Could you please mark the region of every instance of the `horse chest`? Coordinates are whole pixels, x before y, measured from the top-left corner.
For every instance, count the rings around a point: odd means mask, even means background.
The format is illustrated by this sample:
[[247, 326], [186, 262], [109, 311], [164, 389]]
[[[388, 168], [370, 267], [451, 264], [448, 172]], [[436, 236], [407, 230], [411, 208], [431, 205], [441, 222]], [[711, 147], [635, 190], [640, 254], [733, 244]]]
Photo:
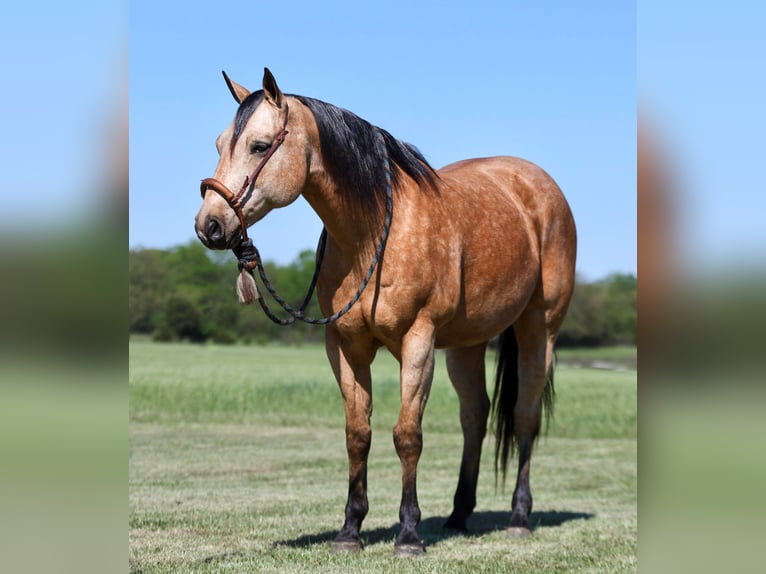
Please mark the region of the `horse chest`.
[[[340, 331], [350, 336], [361, 335], [371, 335], [385, 344], [400, 340], [403, 335], [426, 305], [427, 299], [420, 286], [409, 284], [405, 281], [388, 285], [376, 284], [373, 279], [369, 287], [352, 310], [337, 321], [337, 326]], [[342, 301], [352, 291], [338, 290], [332, 301]]]

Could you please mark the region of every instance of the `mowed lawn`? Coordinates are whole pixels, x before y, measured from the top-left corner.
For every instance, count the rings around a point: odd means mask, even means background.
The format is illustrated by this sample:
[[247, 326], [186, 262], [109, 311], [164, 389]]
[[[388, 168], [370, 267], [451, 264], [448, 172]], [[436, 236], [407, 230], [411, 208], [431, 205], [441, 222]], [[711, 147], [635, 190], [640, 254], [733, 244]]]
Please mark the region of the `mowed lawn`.
[[[134, 339], [130, 344], [129, 557], [131, 572], [632, 572], [637, 570], [637, 434], [636, 373], [559, 366], [556, 373], [557, 410], [547, 435], [538, 441], [532, 462], [533, 536], [526, 540], [509, 539], [503, 531], [509, 519], [515, 463], [505, 489], [494, 484], [492, 435], [485, 441], [476, 512], [469, 520], [469, 534], [460, 536], [441, 527], [449, 514], [457, 481], [462, 445], [457, 399], [449, 382], [441, 352], [424, 421], [424, 448], [418, 472], [418, 493], [423, 518], [419, 531], [427, 547], [424, 558], [394, 559], [393, 544], [397, 533], [401, 475], [391, 436], [399, 406], [398, 363], [383, 349], [373, 365], [373, 442], [369, 460], [369, 513], [363, 526], [364, 552], [332, 555], [329, 544], [341, 526], [347, 489], [347, 472], [342, 401], [321, 346], [236, 346], [157, 344]], [[494, 355], [488, 353], [488, 373], [494, 373]]]

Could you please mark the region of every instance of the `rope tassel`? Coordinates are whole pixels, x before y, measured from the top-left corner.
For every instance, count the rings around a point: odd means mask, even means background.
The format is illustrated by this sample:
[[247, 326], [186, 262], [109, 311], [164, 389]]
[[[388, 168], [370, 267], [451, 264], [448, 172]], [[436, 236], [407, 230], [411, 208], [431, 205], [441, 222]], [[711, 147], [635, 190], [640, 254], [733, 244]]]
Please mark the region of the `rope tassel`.
[[236, 282], [236, 292], [240, 303], [249, 304], [261, 298], [260, 297], [255, 280], [252, 273], [249, 269], [242, 267]]

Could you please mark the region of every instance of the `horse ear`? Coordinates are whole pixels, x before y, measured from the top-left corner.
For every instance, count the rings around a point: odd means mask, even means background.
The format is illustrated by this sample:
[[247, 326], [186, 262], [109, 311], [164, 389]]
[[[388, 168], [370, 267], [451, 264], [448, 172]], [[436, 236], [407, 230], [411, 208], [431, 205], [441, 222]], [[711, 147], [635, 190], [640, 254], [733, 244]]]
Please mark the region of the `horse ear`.
[[232, 95], [239, 105], [250, 94], [249, 90], [233, 81], [229, 78], [225, 71], [222, 71], [223, 76], [230, 91]]
[[268, 68], [264, 68], [263, 84], [263, 88], [266, 99], [272, 104], [278, 108], [282, 107], [283, 94], [278, 86], [274, 77], [270, 70]]

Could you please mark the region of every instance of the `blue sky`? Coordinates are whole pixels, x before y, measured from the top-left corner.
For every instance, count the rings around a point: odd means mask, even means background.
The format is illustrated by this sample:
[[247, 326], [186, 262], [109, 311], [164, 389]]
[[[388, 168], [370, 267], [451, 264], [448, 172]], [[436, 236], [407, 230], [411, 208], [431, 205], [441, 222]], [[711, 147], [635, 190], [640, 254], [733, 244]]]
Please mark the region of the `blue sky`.
[[[3, 30], [0, 36], [0, 65], [5, 88], [0, 92], [0, 163], [4, 179], [4, 193], [0, 193], [0, 222], [7, 233], [11, 227], [29, 231], [30, 209], [34, 209], [34, 219], [40, 224], [52, 219], [61, 225], [103, 202], [103, 196], [94, 201], [94, 188], [109, 168], [104, 165], [111, 162], [110, 150], [104, 143], [113, 144], [117, 115], [121, 109], [120, 98], [127, 86], [127, 5], [123, 2], [92, 0], [67, 2], [8, 2], [3, 9]], [[34, 229], [35, 234], [45, 233], [45, 229]]]
[[[591, 279], [612, 271], [635, 271], [636, 231], [635, 192], [635, 108], [637, 88], [682, 188], [678, 198], [678, 226], [685, 258], [705, 268], [740, 260], [747, 264], [764, 262], [766, 198], [762, 175], [766, 90], [763, 71], [766, 37], [760, 32], [766, 6], [752, 0], [736, 0], [726, 3], [642, 0], [637, 7], [631, 2], [477, 2], [450, 9], [440, 3], [388, 2], [372, 9], [364, 3], [227, 3], [201, 7], [195, 3], [85, 0], [66, 4], [15, 3], [8, 6], [0, 53], [7, 89], [0, 91], [3, 136], [0, 141], [5, 193], [0, 194], [0, 220], [6, 233], [30, 228], [29, 221], [65, 223], [92, 205], [94, 181], [114, 143], [109, 140], [130, 60], [130, 246], [167, 247], [193, 240], [192, 219], [199, 206], [198, 181], [213, 171], [216, 160], [213, 141], [234, 115], [234, 105], [219, 76], [222, 68], [246, 86], [257, 87], [264, 65], [271, 67], [285, 91], [317, 97], [347, 108], [420, 147], [435, 166], [474, 155], [515, 154], [539, 163], [557, 179], [572, 204], [580, 234], [578, 268]], [[321, 225], [305, 204], [297, 203], [259, 223], [253, 233], [264, 256], [287, 262], [301, 249], [313, 247]]]
[[676, 232], [680, 242], [681, 264], [690, 271], [704, 275], [729, 273], [732, 269], [753, 268], [766, 269], [766, 186], [763, 178], [766, 87], [766, 36], [763, 31], [766, 14], [766, 4], [752, 0], [734, 0], [730, 2], [662, 2], [658, 0], [642, 0], [638, 6], [638, 60], [637, 71], [640, 98], [674, 180]]
[[[578, 270], [591, 280], [615, 271], [636, 272], [635, 132], [636, 86], [635, 6], [633, 2], [481, 2], [446, 4], [442, 2], [218, 2], [216, 6], [142, 1], [130, 3], [130, 247], [170, 247], [194, 239], [193, 218], [199, 207], [198, 180], [211, 175], [218, 160], [213, 141], [234, 117], [236, 106], [220, 76], [223, 69], [236, 81], [252, 89], [259, 89], [264, 65], [272, 70], [283, 91], [315, 97], [350, 110], [401, 139], [416, 144], [435, 168], [470, 156], [517, 155], [538, 163], [556, 179], [570, 201], [579, 229]], [[302, 199], [256, 224], [250, 232], [265, 258], [287, 263], [302, 249], [314, 248], [322, 224]]]

